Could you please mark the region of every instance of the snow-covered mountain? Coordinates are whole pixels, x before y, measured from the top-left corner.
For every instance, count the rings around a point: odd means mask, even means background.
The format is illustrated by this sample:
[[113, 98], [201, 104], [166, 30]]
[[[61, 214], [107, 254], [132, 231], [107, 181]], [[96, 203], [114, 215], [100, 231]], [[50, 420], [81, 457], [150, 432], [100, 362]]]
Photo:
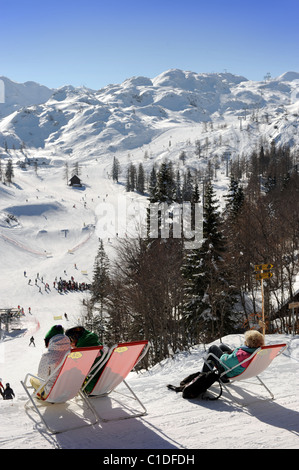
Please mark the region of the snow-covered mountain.
[[150, 152], [156, 155], [164, 151], [159, 145], [161, 134], [169, 133], [169, 152], [174, 160], [181, 150], [183, 138], [188, 155], [187, 140], [191, 154], [194, 140], [200, 140], [205, 154], [211, 156], [230, 152], [231, 156], [250, 153], [260, 142], [261, 138], [268, 142], [274, 140], [278, 143], [298, 145], [299, 73], [288, 72], [276, 78], [260, 82], [250, 81], [243, 77], [225, 73], [200, 74], [175, 69], [164, 72], [153, 79], [142, 77], [132, 77], [117, 85], [109, 85], [99, 90], [67, 86], [53, 90], [31, 82], [16, 84], [2, 77], [5, 87], [5, 102], [0, 104], [0, 148], [18, 149], [25, 144], [27, 149], [51, 159], [59, 154], [67, 155], [77, 160], [84, 160], [118, 152]]
[[22, 84], [13, 81], [5, 77], [1, 76], [0, 78], [1, 84], [0, 118], [1, 119], [6, 116], [21, 108], [35, 104], [45, 103], [49, 99], [53, 92], [53, 90], [32, 81], [28, 81]]

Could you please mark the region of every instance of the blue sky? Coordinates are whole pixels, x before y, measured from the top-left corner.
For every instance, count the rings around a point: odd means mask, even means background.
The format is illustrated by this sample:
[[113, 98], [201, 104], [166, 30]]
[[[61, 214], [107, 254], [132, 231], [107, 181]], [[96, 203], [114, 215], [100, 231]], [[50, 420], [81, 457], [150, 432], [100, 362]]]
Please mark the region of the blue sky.
[[230, 72], [254, 80], [262, 80], [268, 71], [273, 78], [287, 71], [299, 71], [299, 0], [252, 0], [246, 2], [239, 0], [148, 0], [50, 0], [16, 0], [12, 2], [0, 0], [0, 15], [1, 21], [0, 74], [18, 82], [32, 80], [52, 88], [70, 84], [77, 86], [83, 85], [93, 89], [99, 89], [111, 83], [120, 83], [131, 76], [144, 76], [152, 78], [169, 69], [176, 68], [198, 72]]

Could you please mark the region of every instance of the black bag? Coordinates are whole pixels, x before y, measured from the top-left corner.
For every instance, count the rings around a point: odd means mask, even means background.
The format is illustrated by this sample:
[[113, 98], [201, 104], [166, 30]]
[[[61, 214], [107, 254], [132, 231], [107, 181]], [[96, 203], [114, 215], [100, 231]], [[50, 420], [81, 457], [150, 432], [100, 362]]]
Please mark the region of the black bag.
[[178, 387], [171, 385], [166, 386], [172, 390], [178, 392], [182, 391], [182, 397], [186, 399], [191, 398], [195, 398], [199, 396], [204, 394], [211, 386], [214, 382], [218, 381], [220, 388], [220, 393], [216, 396], [211, 397], [207, 396], [201, 397], [207, 400], [215, 400], [219, 398], [222, 394], [222, 387], [221, 383], [219, 379], [219, 373], [216, 371], [211, 371], [207, 372], [200, 372], [194, 373], [190, 375], [180, 382], [180, 386]]

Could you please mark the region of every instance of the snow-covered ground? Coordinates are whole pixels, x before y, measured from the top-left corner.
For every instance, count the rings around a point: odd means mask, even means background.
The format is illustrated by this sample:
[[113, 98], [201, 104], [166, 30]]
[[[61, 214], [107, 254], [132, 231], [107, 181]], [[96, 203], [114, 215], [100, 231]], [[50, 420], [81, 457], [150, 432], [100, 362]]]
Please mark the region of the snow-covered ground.
[[[71, 292], [59, 294], [53, 285], [56, 276], [81, 282], [90, 282], [96, 253], [98, 248], [98, 228], [105, 230], [103, 219], [104, 202], [108, 204], [107, 209], [112, 211], [120, 201], [126, 201], [128, 208], [128, 221], [134, 214], [134, 207], [144, 204], [145, 199], [135, 193], [125, 194], [123, 185], [116, 185], [106, 176], [111, 167], [111, 159], [86, 162], [82, 171], [83, 189], [72, 189], [65, 184], [62, 166], [40, 169], [36, 175], [33, 169], [15, 171], [15, 184], [0, 187], [1, 308], [25, 308], [21, 324], [4, 336], [0, 344], [0, 375], [3, 383], [10, 383], [17, 397], [12, 401], [0, 401], [0, 449], [7, 449], [92, 449], [161, 449], [178, 452], [188, 449], [219, 448], [288, 448], [299, 448], [299, 420], [298, 385], [299, 336], [267, 335], [266, 340], [269, 344], [286, 342], [288, 346], [284, 354], [278, 357], [261, 377], [275, 394], [275, 401], [260, 401], [243, 408], [234, 404], [225, 391], [219, 401], [186, 400], [166, 388], [167, 383], [178, 384], [186, 375], [201, 368], [204, 345], [199, 345], [188, 353], [181, 353], [146, 372], [130, 374], [128, 381], [147, 408], [148, 414], [141, 418], [100, 423], [96, 425], [51, 436], [41, 424], [37, 423], [35, 415], [26, 413], [24, 407], [26, 396], [20, 382], [28, 372], [36, 373], [40, 357], [44, 350], [44, 335], [53, 324], [62, 323], [66, 328], [79, 324], [82, 311], [82, 301], [87, 294]], [[112, 236], [104, 238], [106, 254], [113, 257], [113, 247], [117, 240]], [[230, 346], [242, 345], [242, 336], [234, 335], [222, 339]], [[117, 403], [109, 398], [102, 405], [107, 413]], [[125, 213], [115, 213], [115, 218], [125, 222]], [[36, 347], [29, 346], [29, 339], [34, 335]], [[246, 392], [236, 388], [248, 400], [247, 385]], [[228, 184], [224, 176], [220, 188]], [[45, 283], [49, 283], [49, 290], [45, 290]], [[8, 221], [6, 214], [14, 215]], [[68, 322], [64, 317], [65, 312], [68, 316]]]
[[[28, 347], [29, 335], [5, 341], [5, 353], [10, 357], [5, 359], [4, 378], [10, 380], [16, 394], [16, 399], [12, 401], [1, 401], [0, 430], [0, 448], [5, 449], [42, 449], [46, 448], [79, 449], [162, 449], [166, 450], [231, 448], [236, 449], [297, 449], [299, 441], [298, 371], [298, 358], [299, 339], [286, 336], [271, 336], [266, 338], [268, 343], [286, 341], [288, 345], [286, 352], [275, 360], [273, 364], [261, 377], [275, 394], [275, 401], [259, 401], [243, 408], [233, 403], [225, 391], [219, 401], [185, 400], [178, 394], [165, 388], [168, 383], [176, 384], [190, 372], [196, 371], [201, 367], [203, 348], [199, 346], [189, 353], [183, 353], [158, 365], [150, 371], [140, 374], [131, 373], [128, 382], [147, 408], [148, 413], [145, 417], [109, 422], [101, 422], [96, 425], [51, 436], [41, 424], [35, 423], [36, 417], [32, 411], [29, 418], [24, 409], [25, 394], [19, 382], [27, 370], [35, 372], [42, 349], [43, 328], [36, 335], [37, 348]], [[243, 338], [236, 336], [225, 337], [226, 344], [239, 347]], [[115, 402], [109, 398], [101, 406], [105, 408], [106, 416], [112, 416], [110, 408]], [[235, 387], [245, 400], [249, 400], [250, 386], [243, 389]]]

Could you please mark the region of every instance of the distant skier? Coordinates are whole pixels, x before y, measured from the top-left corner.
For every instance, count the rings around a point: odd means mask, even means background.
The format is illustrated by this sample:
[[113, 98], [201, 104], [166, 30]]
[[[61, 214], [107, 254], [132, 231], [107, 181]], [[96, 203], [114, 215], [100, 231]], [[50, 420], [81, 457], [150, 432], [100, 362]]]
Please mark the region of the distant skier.
[[3, 394], [3, 399], [6, 400], [12, 399], [16, 396], [15, 395], [9, 383], [8, 384], [7, 382], [6, 387]]
[[30, 339], [29, 347], [31, 345], [32, 343], [35, 348], [35, 345], [34, 338], [33, 335]]

